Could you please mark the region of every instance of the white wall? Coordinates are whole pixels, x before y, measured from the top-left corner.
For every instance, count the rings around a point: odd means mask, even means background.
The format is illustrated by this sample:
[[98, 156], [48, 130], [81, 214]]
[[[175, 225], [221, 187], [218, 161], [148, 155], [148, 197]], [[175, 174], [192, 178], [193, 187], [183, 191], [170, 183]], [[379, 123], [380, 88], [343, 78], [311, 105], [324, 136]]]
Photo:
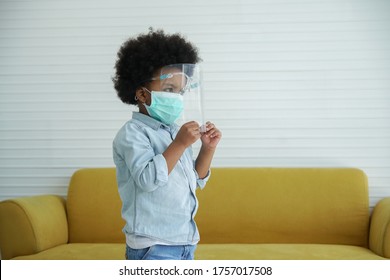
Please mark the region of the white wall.
[[123, 0], [99, 1], [0, 0], [0, 199], [17, 196], [50, 193], [65, 195], [70, 176], [77, 168], [88, 167], [114, 166], [111, 154], [111, 144], [116, 131], [128, 119], [135, 108], [124, 105], [116, 97], [111, 80], [117, 51], [121, 43], [130, 36], [147, 31], [147, 27], [163, 28], [168, 32], [182, 32], [199, 47], [204, 63], [206, 90], [206, 116], [219, 126], [224, 135], [214, 161], [214, 166], [319, 167], [359, 167], [369, 175], [371, 207], [381, 198], [390, 195], [390, 4], [387, 0], [264, 0], [130, 1]]

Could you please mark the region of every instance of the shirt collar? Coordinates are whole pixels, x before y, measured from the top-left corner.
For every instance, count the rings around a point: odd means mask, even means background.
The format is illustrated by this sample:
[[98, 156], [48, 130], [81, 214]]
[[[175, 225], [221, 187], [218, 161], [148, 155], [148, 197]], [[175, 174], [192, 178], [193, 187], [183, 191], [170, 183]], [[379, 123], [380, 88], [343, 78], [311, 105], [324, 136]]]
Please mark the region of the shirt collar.
[[161, 122], [149, 116], [139, 112], [133, 112], [132, 118], [137, 120], [154, 129], [154, 130], [158, 130], [160, 128], [164, 128], [169, 130], [174, 131], [175, 128], [177, 128], [177, 125], [175, 124], [168, 126]]

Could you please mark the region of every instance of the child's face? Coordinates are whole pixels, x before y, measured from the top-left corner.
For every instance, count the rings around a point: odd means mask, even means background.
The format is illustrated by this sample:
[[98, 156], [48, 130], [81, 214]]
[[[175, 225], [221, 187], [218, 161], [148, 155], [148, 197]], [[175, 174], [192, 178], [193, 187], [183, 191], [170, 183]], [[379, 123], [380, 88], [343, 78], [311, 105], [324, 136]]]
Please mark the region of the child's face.
[[[188, 80], [186, 75], [179, 69], [175, 68], [161, 68], [156, 71], [154, 77], [147, 85], [148, 91], [165, 92], [169, 92], [174, 93], [183, 94], [183, 90], [186, 88]], [[151, 102], [151, 94], [146, 91], [146, 104], [150, 106]]]

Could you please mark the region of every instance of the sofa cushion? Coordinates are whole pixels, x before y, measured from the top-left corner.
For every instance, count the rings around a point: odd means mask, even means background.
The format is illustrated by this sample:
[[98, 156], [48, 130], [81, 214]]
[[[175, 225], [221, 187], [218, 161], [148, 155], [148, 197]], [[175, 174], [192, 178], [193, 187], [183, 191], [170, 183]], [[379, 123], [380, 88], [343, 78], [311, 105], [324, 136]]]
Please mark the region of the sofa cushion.
[[122, 204], [119, 195], [116, 180], [116, 175], [115, 168], [92, 168], [90, 169], [82, 169], [75, 172], [72, 176], [68, 191], [67, 202], [67, 206], [69, 233], [69, 242], [72, 243], [118, 243], [125, 243], [125, 238], [122, 229], [124, 226], [124, 221], [121, 217], [121, 208]]
[[21, 256], [14, 258], [16, 260], [83, 260], [125, 260], [125, 244], [101, 243], [74, 243], [72, 244], [67, 244], [58, 246], [41, 252], [33, 255]]
[[[318, 259], [341, 260], [368, 260], [383, 259], [368, 249], [356, 246], [337, 245], [299, 244], [199, 244], [195, 252], [195, 260], [257, 260], [261, 259], [268, 260], [314, 260]], [[33, 255], [21, 256], [13, 259], [26, 260], [30, 259], [41, 260], [120, 260], [125, 259], [125, 244], [102, 244], [75, 243], [58, 246]]]
[[384, 259], [374, 253], [368, 249], [359, 246], [339, 245], [309, 244], [199, 244], [195, 254], [195, 259], [202, 260], [288, 260], [366, 260]]
[[215, 168], [205, 189], [197, 192], [200, 206], [196, 218], [201, 237], [201, 243], [297, 243], [337, 244], [352, 245], [367, 247], [369, 223], [369, 208], [367, 178], [361, 170], [349, 168]]

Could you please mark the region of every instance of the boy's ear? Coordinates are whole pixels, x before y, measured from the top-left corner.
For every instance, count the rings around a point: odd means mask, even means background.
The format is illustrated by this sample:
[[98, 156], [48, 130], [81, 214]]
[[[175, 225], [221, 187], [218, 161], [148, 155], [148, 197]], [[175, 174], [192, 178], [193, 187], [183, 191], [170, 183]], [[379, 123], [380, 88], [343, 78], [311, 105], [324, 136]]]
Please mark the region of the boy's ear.
[[145, 103], [147, 100], [147, 96], [146, 92], [144, 88], [141, 87], [137, 89], [135, 95], [135, 99], [140, 101], [141, 103]]

